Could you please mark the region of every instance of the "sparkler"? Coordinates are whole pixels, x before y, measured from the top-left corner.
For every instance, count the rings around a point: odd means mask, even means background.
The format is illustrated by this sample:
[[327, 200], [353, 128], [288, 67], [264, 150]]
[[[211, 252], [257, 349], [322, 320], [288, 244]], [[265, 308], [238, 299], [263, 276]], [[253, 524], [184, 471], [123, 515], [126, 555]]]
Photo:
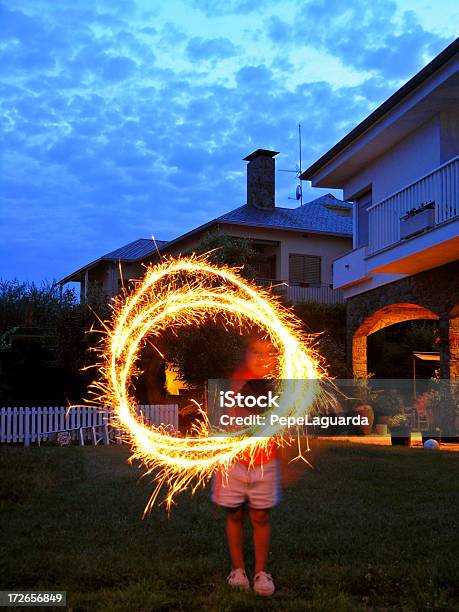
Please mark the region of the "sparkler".
[[[117, 426], [133, 446], [131, 460], [138, 459], [147, 467], [147, 474], [154, 473], [155, 487], [144, 513], [149, 512], [163, 486], [168, 490], [165, 501], [169, 510], [176, 494], [188, 488], [194, 493], [199, 486], [207, 481], [215, 470], [228, 467], [244, 451], [252, 455], [269, 444], [270, 438], [257, 436], [255, 430], [239, 435], [212, 437], [208, 435], [208, 424], [205, 413], [201, 410], [203, 420], [194, 427], [193, 435], [185, 437], [173, 435], [162, 427], [146, 427], [136, 416], [131, 380], [138, 372], [136, 361], [146, 335], [157, 337], [167, 329], [176, 329], [181, 326], [201, 323], [206, 319], [223, 315], [225, 323], [242, 329], [248, 325], [255, 325], [262, 329], [273, 345], [277, 354], [277, 378], [293, 380], [321, 378], [323, 374], [318, 357], [303, 336], [298, 319], [267, 291], [244, 280], [235, 269], [214, 266], [204, 257], [193, 256], [166, 260], [147, 269], [144, 279], [128, 299], [115, 301], [112, 328], [108, 330], [102, 352], [103, 362], [101, 366], [102, 381], [96, 385], [101, 393], [100, 398], [105, 404], [113, 406]], [[290, 414], [298, 409], [293, 403], [283, 409]], [[272, 430], [272, 436], [283, 436], [282, 427]], [[282, 444], [282, 437], [276, 437], [277, 443]]]

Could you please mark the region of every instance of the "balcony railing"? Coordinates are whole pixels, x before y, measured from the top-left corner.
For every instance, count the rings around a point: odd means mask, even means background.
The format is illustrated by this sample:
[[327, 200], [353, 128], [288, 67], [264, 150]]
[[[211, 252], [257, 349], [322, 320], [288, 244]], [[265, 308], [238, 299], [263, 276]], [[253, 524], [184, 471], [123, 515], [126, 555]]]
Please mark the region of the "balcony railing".
[[374, 253], [401, 241], [400, 232], [400, 219], [408, 211], [419, 208], [423, 205], [430, 203], [434, 204], [435, 215], [434, 220], [436, 226], [459, 215], [459, 155], [423, 177], [381, 201], [374, 204], [368, 208], [369, 220], [369, 237], [368, 254]]
[[342, 291], [337, 289], [333, 289], [330, 285], [325, 285], [304, 287], [295, 285], [290, 285], [283, 281], [267, 279], [256, 279], [256, 283], [266, 288], [270, 288], [276, 293], [282, 296], [286, 301], [298, 304], [310, 302], [316, 302], [326, 304], [338, 304], [344, 302], [344, 295]]

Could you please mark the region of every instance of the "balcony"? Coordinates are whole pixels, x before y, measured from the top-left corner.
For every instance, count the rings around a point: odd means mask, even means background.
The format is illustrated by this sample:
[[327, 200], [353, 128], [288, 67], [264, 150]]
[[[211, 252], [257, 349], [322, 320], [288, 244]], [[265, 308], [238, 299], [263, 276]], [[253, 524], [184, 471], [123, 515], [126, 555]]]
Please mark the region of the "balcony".
[[348, 252], [333, 261], [334, 287], [345, 288], [361, 283], [371, 277], [366, 273], [366, 263], [367, 245]]
[[256, 278], [256, 283], [266, 288], [270, 288], [275, 293], [281, 296], [286, 301], [296, 304], [300, 304], [310, 302], [316, 302], [324, 304], [337, 304], [344, 303], [344, 293], [338, 289], [333, 289], [330, 285], [310, 286], [306, 287], [294, 285], [289, 285], [286, 281]]
[[423, 177], [381, 201], [368, 207], [369, 223], [369, 240], [366, 269], [368, 273], [386, 273], [411, 274], [447, 263], [459, 258], [459, 155]]
[[393, 275], [415, 274], [459, 259], [459, 155], [423, 177], [381, 201], [375, 203], [368, 208], [369, 224], [369, 244], [344, 254], [334, 261], [334, 288], [346, 290], [363, 283], [366, 291], [370, 288], [368, 280], [373, 287], [395, 279]]

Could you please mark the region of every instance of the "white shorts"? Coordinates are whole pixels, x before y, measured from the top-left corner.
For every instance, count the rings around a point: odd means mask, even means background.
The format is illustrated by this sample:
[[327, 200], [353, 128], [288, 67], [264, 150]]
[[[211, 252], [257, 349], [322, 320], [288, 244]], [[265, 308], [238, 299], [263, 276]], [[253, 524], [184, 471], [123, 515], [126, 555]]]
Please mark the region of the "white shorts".
[[230, 466], [227, 472], [221, 471], [217, 473], [213, 480], [212, 487], [212, 499], [217, 505], [229, 508], [236, 508], [247, 502], [250, 508], [257, 509], [268, 509], [277, 505], [280, 500], [280, 481], [279, 464], [275, 458], [262, 465], [249, 466], [243, 463], [237, 462]]

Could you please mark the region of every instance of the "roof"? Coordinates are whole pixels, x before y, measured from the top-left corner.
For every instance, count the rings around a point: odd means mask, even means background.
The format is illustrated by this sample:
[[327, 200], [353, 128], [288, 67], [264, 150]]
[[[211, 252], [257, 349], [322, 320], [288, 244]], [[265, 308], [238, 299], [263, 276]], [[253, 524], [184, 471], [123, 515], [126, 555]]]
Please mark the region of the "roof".
[[158, 248], [163, 248], [167, 241], [140, 238], [102, 256], [81, 268], [59, 281], [62, 284], [69, 282], [83, 272], [95, 266], [102, 261], [119, 261], [128, 263], [139, 261], [155, 253]]
[[327, 194], [321, 197], [306, 203], [296, 208], [288, 208], [276, 207], [271, 210], [260, 209], [247, 205], [242, 206], [227, 213], [216, 219], [217, 223], [223, 223], [292, 230], [298, 230], [306, 232], [352, 236], [352, 217], [340, 214], [340, 208], [344, 211], [352, 209], [352, 204], [337, 199], [331, 194]]
[[162, 241], [158, 240], [154, 241], [151, 239], [138, 239], [134, 241], [102, 256], [99, 260], [105, 260], [137, 261], [147, 256], [156, 252], [157, 248], [165, 245], [167, 241]]
[[352, 237], [352, 217], [344, 216], [338, 212], [339, 209], [346, 210], [352, 210], [352, 203], [336, 199], [331, 193], [306, 203], [294, 209], [277, 207], [271, 210], [263, 209], [258, 209], [252, 206], [244, 205], [226, 213], [168, 242], [166, 248], [174, 245], [185, 239], [205, 230], [209, 230], [216, 225], [236, 225], [307, 232], [348, 237]]
[[365, 132], [374, 124], [391, 110], [401, 101], [425, 81], [434, 73], [442, 67], [459, 52], [459, 38], [456, 39], [410, 80], [406, 83], [342, 139], [303, 172], [299, 177], [303, 180], [311, 179], [316, 172], [320, 170], [329, 162], [340, 153]]
[[[352, 216], [343, 215], [342, 212], [352, 210], [352, 204], [338, 199], [331, 194], [327, 194], [295, 208], [288, 208], [276, 207], [271, 210], [259, 209], [248, 205], [244, 205], [220, 216], [170, 241], [156, 241], [157, 248], [169, 247], [188, 237], [207, 229], [211, 229], [215, 225], [235, 225], [264, 228], [297, 231], [348, 237], [352, 237]], [[133, 262], [143, 260], [156, 252], [156, 246], [152, 239], [139, 239], [106, 254], [59, 281], [62, 284], [70, 282], [87, 270], [93, 267], [102, 261], [112, 261]]]

